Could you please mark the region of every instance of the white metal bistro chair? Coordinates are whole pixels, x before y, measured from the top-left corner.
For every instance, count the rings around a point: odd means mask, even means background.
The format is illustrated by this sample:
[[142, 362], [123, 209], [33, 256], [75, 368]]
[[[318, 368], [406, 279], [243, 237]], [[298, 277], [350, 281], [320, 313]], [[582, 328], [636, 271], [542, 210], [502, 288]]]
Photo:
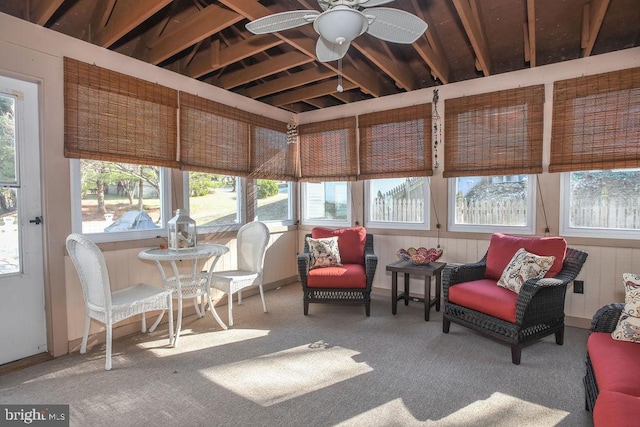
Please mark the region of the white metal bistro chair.
[[104, 257], [99, 248], [90, 240], [79, 234], [70, 234], [66, 240], [67, 250], [77, 272], [82, 287], [86, 313], [86, 318], [80, 353], [84, 354], [86, 350], [91, 318], [103, 323], [106, 328], [106, 356], [105, 369], [109, 371], [112, 367], [111, 357], [112, 351], [112, 330], [113, 324], [138, 314], [142, 314], [142, 333], [146, 332], [146, 320], [145, 315], [146, 311], [163, 310], [168, 310], [169, 316], [169, 345], [173, 340], [173, 322], [172, 291], [147, 284], [140, 283], [115, 291], [111, 291], [109, 275]]
[[233, 326], [232, 300], [234, 293], [238, 292], [238, 304], [242, 304], [242, 290], [251, 286], [258, 286], [262, 300], [263, 310], [266, 314], [267, 309], [264, 297], [263, 284], [263, 268], [266, 249], [269, 239], [269, 231], [267, 226], [261, 222], [255, 221], [244, 225], [239, 230], [237, 236], [237, 270], [217, 271], [212, 274], [211, 287], [227, 294], [228, 300], [228, 325]]

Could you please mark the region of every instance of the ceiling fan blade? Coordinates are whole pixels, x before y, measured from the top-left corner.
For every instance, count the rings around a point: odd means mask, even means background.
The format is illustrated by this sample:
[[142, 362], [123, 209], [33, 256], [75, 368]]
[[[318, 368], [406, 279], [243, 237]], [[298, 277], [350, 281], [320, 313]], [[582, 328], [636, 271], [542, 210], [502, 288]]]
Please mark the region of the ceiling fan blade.
[[322, 37], [319, 37], [317, 42], [316, 49], [316, 53], [317, 57], [320, 62], [328, 62], [332, 61], [337, 60], [345, 56], [346, 53], [349, 48], [350, 44], [349, 42], [341, 43], [343, 44], [332, 43], [326, 40]]
[[368, 0], [365, 2], [359, 5], [366, 8], [379, 6], [390, 3], [395, 0]]
[[278, 13], [260, 18], [246, 24], [246, 29], [255, 34], [263, 34], [276, 32], [301, 26], [313, 22], [320, 14], [320, 12], [313, 10], [300, 10], [296, 11], [293, 11]]
[[367, 18], [374, 17], [373, 22], [371, 22], [367, 31], [371, 35], [386, 41], [406, 44], [410, 44], [416, 41], [426, 30], [428, 26], [423, 20], [412, 14], [401, 10], [389, 8], [375, 8], [366, 10]]

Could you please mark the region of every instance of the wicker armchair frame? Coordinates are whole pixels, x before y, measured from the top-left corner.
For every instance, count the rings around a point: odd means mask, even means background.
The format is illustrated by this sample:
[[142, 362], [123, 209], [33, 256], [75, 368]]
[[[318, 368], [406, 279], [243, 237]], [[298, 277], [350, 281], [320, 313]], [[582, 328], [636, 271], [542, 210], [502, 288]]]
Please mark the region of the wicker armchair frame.
[[483, 279], [486, 267], [487, 253], [479, 262], [452, 266], [444, 276], [443, 281], [444, 310], [443, 315], [443, 332], [448, 334], [451, 321], [507, 343], [511, 346], [512, 363], [519, 365], [521, 360], [521, 350], [526, 344], [555, 333], [556, 344], [562, 345], [564, 338], [564, 308], [566, 287], [579, 273], [587, 257], [588, 253], [568, 247], [562, 270], [553, 278], [533, 279], [524, 283], [518, 296], [516, 310], [516, 322], [512, 323], [453, 303], [448, 300], [449, 288], [460, 283]]
[[[610, 333], [614, 331], [616, 327], [621, 314], [625, 305], [624, 303], [613, 303], [605, 306], [599, 309], [593, 316], [590, 329], [591, 332], [601, 332]], [[586, 359], [586, 372], [583, 381], [585, 389], [585, 410], [592, 412], [599, 392], [592, 364], [587, 352]]]
[[304, 315], [308, 315], [309, 303], [328, 303], [349, 304], [353, 305], [364, 304], [366, 316], [370, 316], [370, 299], [374, 275], [377, 267], [378, 257], [374, 253], [372, 234], [366, 234], [363, 263], [365, 267], [366, 283], [366, 288], [328, 288], [308, 287], [307, 283], [310, 261], [310, 256], [309, 249], [306, 237], [311, 237], [311, 233], [305, 235], [304, 253], [298, 255], [297, 259], [299, 274], [303, 290]]

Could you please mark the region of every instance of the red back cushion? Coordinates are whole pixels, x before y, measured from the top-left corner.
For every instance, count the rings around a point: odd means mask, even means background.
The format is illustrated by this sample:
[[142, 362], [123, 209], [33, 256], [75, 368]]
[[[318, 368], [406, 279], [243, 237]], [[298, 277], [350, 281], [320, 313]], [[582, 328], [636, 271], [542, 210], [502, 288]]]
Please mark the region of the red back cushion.
[[567, 244], [564, 238], [560, 237], [519, 237], [498, 233], [494, 233], [491, 239], [487, 255], [487, 262], [485, 274], [485, 278], [490, 279], [499, 280], [504, 270], [511, 259], [518, 249], [523, 248], [529, 252], [541, 256], [555, 256], [554, 263], [544, 277], [553, 277], [561, 271], [566, 252]]
[[316, 227], [312, 229], [312, 238], [322, 238], [338, 236], [338, 246], [342, 263], [345, 264], [364, 264], [364, 252], [366, 236], [366, 228], [358, 227], [335, 229], [336, 230], [322, 227]]

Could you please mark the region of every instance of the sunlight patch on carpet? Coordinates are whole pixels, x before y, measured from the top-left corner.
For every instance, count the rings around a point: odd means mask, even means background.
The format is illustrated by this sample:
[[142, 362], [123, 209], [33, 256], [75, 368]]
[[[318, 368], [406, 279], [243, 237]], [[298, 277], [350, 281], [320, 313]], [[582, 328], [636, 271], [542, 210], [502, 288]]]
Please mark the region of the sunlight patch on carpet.
[[217, 384], [247, 399], [266, 407], [325, 388], [374, 370], [368, 364], [356, 362], [353, 358], [358, 352], [337, 346], [330, 346], [322, 341], [238, 362], [200, 370], [205, 377]]
[[487, 399], [477, 401], [442, 419], [437, 425], [448, 426], [477, 425], [490, 425], [496, 427], [511, 427], [515, 425], [522, 427], [528, 427], [551, 426], [559, 424], [569, 413], [561, 410], [550, 408], [523, 400], [503, 393], [495, 392]]
[[136, 345], [151, 352], [158, 357], [174, 356], [177, 354], [183, 354], [245, 341], [269, 336], [270, 330], [254, 329], [231, 329], [223, 331], [201, 332], [192, 332], [188, 329], [181, 331], [179, 343], [177, 347], [170, 347], [168, 344], [168, 338], [164, 337], [157, 340], [141, 342]]
[[390, 425], [417, 426], [460, 427], [491, 426], [496, 427], [533, 427], [558, 425], [570, 413], [529, 402], [503, 393], [495, 392], [487, 399], [477, 401], [442, 419], [421, 421], [415, 418], [407, 408], [401, 399], [397, 399], [358, 415], [337, 425], [342, 427], [353, 426], [385, 426]]

